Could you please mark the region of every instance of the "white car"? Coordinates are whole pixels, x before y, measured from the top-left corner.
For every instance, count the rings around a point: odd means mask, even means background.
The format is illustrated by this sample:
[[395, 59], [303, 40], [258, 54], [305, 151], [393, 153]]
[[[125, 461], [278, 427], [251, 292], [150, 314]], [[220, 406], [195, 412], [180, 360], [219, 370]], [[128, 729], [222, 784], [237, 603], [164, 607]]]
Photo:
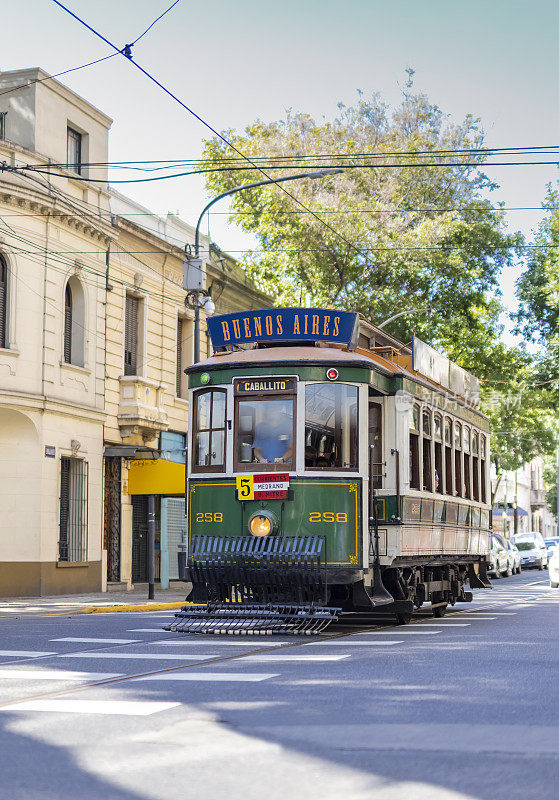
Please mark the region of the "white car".
[[509, 577], [512, 573], [512, 559], [507, 548], [506, 541], [502, 535], [495, 533], [491, 534], [490, 553], [490, 559], [487, 572], [496, 579], [502, 577]]
[[548, 563], [550, 583], [550, 588], [559, 588], [559, 547], [556, 547], [553, 551], [550, 558]]
[[540, 571], [547, 567], [548, 559], [546, 546], [541, 534], [537, 532], [527, 532], [529, 533], [519, 534], [512, 539], [520, 552], [521, 562], [522, 568], [538, 568]]
[[510, 560], [511, 558], [512, 572], [514, 574], [520, 574], [521, 570], [521, 558], [520, 553], [516, 545], [509, 539], [507, 539], [506, 542]]

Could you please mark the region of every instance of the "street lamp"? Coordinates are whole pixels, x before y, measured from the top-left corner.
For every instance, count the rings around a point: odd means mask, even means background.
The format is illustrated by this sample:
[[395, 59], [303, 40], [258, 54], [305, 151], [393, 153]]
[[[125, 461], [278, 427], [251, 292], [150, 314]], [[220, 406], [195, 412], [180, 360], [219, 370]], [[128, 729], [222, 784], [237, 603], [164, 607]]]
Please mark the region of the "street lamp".
[[[202, 287], [203, 270], [200, 255], [200, 227], [203, 217], [210, 207], [223, 198], [241, 191], [267, 185], [302, 179], [318, 179], [343, 172], [342, 168], [332, 168], [322, 170], [268, 179], [238, 186], [220, 194], [206, 204], [199, 216], [195, 229], [194, 258], [184, 262], [183, 286], [187, 291], [185, 302], [186, 306], [194, 309], [194, 363], [198, 362], [200, 358], [200, 319], [199, 314], [201, 306], [205, 307], [206, 314], [210, 315], [214, 313], [215, 307], [206, 289]], [[192, 269], [193, 277], [189, 274]]]
[[399, 312], [396, 314], [385, 320], [380, 324], [376, 326], [379, 330], [397, 318], [403, 315], [406, 315], [412, 313], [429, 312], [433, 311], [431, 307], [416, 309], [409, 309]]

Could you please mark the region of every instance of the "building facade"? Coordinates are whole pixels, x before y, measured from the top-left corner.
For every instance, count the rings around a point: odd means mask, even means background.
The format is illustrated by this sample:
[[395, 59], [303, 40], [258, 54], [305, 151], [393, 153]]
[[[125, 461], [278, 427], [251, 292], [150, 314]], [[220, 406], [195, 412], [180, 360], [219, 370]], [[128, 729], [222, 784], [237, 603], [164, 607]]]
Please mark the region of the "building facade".
[[[159, 497], [158, 512], [165, 534], [170, 516], [180, 528], [181, 494], [187, 413], [184, 369], [193, 359], [193, 312], [186, 307], [182, 279], [186, 246], [193, 242], [193, 228], [172, 215], [161, 219], [108, 188], [106, 168], [95, 167], [96, 183], [89, 183], [90, 163], [107, 164], [110, 117], [37, 68], [0, 73], [0, 248], [0, 483], [3, 509], [0, 530], [0, 596], [20, 596], [97, 590], [112, 586], [129, 586], [142, 576], [142, 513], [147, 485]], [[270, 305], [269, 299], [257, 292], [234, 263], [203, 238], [206, 289], [210, 290], [218, 309], [229, 310]], [[207, 347], [204, 316], [201, 312], [202, 355]], [[157, 568], [170, 572], [160, 555]]]
[[493, 527], [496, 531], [511, 535], [535, 531], [539, 532], [546, 538], [556, 536], [557, 522], [546, 501], [546, 489], [544, 483], [544, 462], [540, 455], [513, 471], [506, 471], [501, 477], [497, 486], [496, 476], [492, 475], [492, 484], [495, 495], [493, 503]]

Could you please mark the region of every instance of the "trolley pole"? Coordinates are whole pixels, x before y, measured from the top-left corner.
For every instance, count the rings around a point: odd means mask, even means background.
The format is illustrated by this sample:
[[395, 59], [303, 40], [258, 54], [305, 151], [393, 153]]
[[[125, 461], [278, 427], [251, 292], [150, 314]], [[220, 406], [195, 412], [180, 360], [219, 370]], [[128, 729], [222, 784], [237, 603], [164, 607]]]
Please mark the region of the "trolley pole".
[[155, 539], [155, 499], [154, 495], [148, 495], [148, 599], [154, 599], [154, 577]]

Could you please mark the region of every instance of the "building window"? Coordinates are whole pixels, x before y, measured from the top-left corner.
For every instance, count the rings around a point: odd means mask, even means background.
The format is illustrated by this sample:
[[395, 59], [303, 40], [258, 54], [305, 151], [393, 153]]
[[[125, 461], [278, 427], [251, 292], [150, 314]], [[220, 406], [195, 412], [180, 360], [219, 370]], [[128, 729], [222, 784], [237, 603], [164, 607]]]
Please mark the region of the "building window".
[[72, 292], [69, 283], [67, 283], [65, 293], [64, 333], [64, 347], [63, 345], [64, 359], [65, 363], [72, 363]]
[[5, 110], [4, 112], [0, 112], [0, 140], [2, 140], [6, 139], [6, 119], [7, 113]]
[[[358, 462], [358, 387], [349, 385], [317, 383], [305, 386], [305, 469], [340, 470], [357, 470]], [[375, 467], [375, 476], [380, 468]]]
[[4, 348], [8, 346], [7, 337], [7, 322], [8, 300], [8, 273], [7, 264], [4, 258], [0, 254], [0, 347]]
[[85, 294], [80, 280], [74, 275], [66, 283], [64, 299], [63, 344], [63, 359], [64, 363], [80, 366], [84, 366], [85, 362]]
[[187, 379], [184, 373], [184, 369], [193, 363], [193, 326], [191, 320], [182, 317], [178, 317], [177, 322], [177, 349], [176, 372], [176, 396], [180, 398], [186, 398], [187, 394]]
[[70, 127], [67, 127], [67, 163], [68, 169], [73, 171], [80, 175], [82, 174], [82, 135]]
[[124, 375], [137, 375], [138, 357], [138, 338], [139, 308], [140, 302], [138, 298], [127, 294], [125, 304], [124, 356]]
[[216, 389], [214, 390], [204, 390], [196, 394], [194, 401], [192, 470], [196, 472], [225, 472], [225, 441], [226, 391]]
[[67, 457], [61, 457], [60, 520], [59, 561], [72, 562], [83, 562], [87, 560], [88, 475], [88, 463], [80, 459]]

